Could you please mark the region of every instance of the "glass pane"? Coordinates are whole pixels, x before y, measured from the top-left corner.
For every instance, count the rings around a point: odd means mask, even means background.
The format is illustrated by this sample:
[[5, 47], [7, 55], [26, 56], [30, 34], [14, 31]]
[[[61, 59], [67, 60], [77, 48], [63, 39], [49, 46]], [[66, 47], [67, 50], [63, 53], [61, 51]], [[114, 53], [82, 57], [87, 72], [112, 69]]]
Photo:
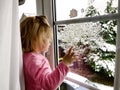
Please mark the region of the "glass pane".
[[56, 0], [56, 12], [57, 20], [63, 20], [76, 18], [87, 17], [94, 16], [105, 15], [113, 13], [117, 13], [118, 1], [119, 0]]
[[81, 76], [83, 76], [89, 80], [94, 83], [95, 86], [101, 90], [104, 90], [106, 87], [110, 89], [108, 90], [113, 90], [114, 77], [115, 69], [114, 71], [115, 65], [115, 55], [116, 47], [115, 42], [116, 44], [116, 38], [117, 24], [116, 20], [107, 20], [109, 21], [105, 21], [91, 22], [84, 23], [70, 24], [61, 24], [57, 26], [58, 28], [58, 35], [59, 55], [59, 62], [61, 61], [66, 52], [70, 46], [74, 46], [75, 48], [75, 53], [76, 57], [74, 61], [70, 66], [70, 71]]
[[25, 0], [25, 3], [24, 4], [19, 6], [19, 18], [22, 18], [20, 17], [24, 14], [22, 13], [27, 14], [31, 14], [29, 15], [33, 14], [31, 15], [36, 15], [36, 0]]

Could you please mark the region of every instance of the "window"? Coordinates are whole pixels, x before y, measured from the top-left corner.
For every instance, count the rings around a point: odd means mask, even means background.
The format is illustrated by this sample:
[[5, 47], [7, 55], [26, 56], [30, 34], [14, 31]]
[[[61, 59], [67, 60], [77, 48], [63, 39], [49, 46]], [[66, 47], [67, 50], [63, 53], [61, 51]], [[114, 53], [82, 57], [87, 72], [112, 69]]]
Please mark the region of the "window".
[[[82, 76], [86, 77], [86, 78], [95, 83], [97, 83], [108, 86], [113, 86], [114, 78], [113, 80], [114, 75], [115, 61], [115, 53], [116, 49], [115, 44], [117, 24], [116, 26], [115, 24], [113, 29], [108, 23], [112, 23], [117, 21], [113, 20], [111, 20], [106, 23], [106, 21], [94, 22], [81, 23], [71, 24], [59, 24], [57, 25], [58, 29], [58, 33], [57, 35], [58, 39], [59, 53], [59, 59], [57, 60], [61, 60], [61, 59], [64, 55], [66, 51], [70, 46], [74, 46], [75, 48], [76, 59], [74, 60], [73, 64], [70, 65], [70, 71], [79, 75]], [[109, 28], [112, 28], [110, 31]], [[104, 89], [99, 88], [102, 90]], [[113, 88], [109, 89], [111, 90]], [[98, 84], [94, 84], [96, 85]], [[98, 85], [97, 87], [99, 87]], [[103, 27], [105, 28], [102, 28]]]
[[53, 3], [54, 19], [55, 17], [54, 24], [55, 29], [54, 27], [55, 34], [57, 33], [56, 37], [55, 42], [57, 42], [55, 46], [58, 58], [58, 63], [60, 62], [66, 51], [71, 45], [74, 45], [76, 54], [77, 54], [76, 59], [70, 66], [70, 68], [71, 72], [81, 76], [83, 76], [89, 80], [93, 85], [93, 86], [102, 90], [106, 88], [109, 88], [109, 90], [113, 90], [114, 86], [115, 71], [115, 67], [117, 67], [115, 63], [116, 62], [116, 54], [117, 28], [117, 21], [119, 17], [118, 8], [118, 1], [116, 0], [67, 0], [61, 1], [63, 0], [53, 0], [54, 4]]

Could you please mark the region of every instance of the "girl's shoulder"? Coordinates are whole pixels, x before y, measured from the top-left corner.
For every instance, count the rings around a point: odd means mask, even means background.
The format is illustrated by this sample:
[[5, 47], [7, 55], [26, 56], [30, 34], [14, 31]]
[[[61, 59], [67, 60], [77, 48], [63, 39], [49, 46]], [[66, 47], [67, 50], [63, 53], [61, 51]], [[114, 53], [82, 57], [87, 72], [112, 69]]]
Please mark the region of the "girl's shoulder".
[[28, 66], [28, 64], [33, 65], [40, 65], [38, 66], [42, 65], [42, 64], [47, 62], [46, 58], [43, 56], [43, 55], [30, 52], [28, 53], [24, 53], [23, 56], [23, 61], [26, 66]]
[[45, 56], [41, 55], [43, 54], [31, 52], [26, 52], [28, 53], [23, 53], [23, 58], [27, 58], [38, 59], [46, 59]]

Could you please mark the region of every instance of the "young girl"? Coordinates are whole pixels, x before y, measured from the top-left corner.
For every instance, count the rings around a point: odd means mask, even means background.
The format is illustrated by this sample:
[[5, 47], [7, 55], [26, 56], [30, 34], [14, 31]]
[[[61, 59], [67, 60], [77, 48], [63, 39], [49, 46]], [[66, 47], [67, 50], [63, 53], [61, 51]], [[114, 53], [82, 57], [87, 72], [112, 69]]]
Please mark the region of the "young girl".
[[47, 50], [48, 50], [49, 46], [52, 41], [52, 38], [53, 36], [51, 28], [48, 22], [46, 17], [44, 16], [37, 16], [33, 17], [28, 17], [23, 21], [22, 21], [20, 25], [21, 29], [20, 28], [21, 34], [22, 45], [23, 53], [23, 62], [24, 70], [25, 82], [26, 90], [56, 90], [58, 87], [62, 82], [69, 70], [68, 65], [72, 63], [74, 55], [72, 46], [68, 51], [67, 54], [64, 56], [63, 61], [59, 63], [59, 64], [53, 72], [50, 67], [50, 66], [46, 57], [41, 54], [43, 52]]

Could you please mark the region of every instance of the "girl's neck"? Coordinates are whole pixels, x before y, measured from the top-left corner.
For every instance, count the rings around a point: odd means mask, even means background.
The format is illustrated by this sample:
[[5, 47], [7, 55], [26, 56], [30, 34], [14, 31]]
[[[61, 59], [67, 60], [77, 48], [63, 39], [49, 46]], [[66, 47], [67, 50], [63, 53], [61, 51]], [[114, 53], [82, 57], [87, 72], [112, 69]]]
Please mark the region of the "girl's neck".
[[32, 51], [32, 53], [37, 54], [45, 55], [45, 52], [42, 52], [38, 51], [40, 52]]
[[31, 52], [38, 54], [42, 52], [39, 50], [35, 50]]

